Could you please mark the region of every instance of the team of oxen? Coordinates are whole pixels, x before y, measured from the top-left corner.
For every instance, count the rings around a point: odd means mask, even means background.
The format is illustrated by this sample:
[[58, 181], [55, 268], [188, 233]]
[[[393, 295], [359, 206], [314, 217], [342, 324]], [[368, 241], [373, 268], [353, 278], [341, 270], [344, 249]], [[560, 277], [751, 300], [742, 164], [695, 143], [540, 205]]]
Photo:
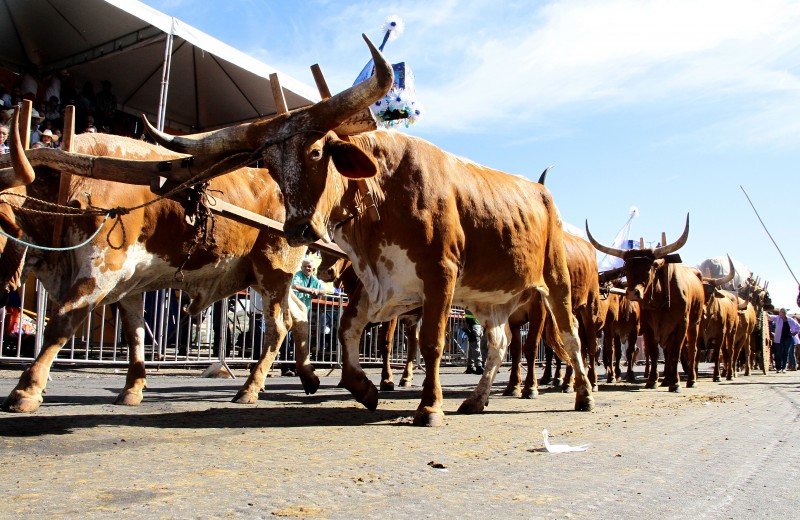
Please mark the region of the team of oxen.
[[[342, 313], [338, 336], [344, 350], [341, 385], [370, 410], [377, 408], [378, 391], [359, 365], [360, 336], [367, 325], [404, 316], [419, 323], [415, 337], [426, 371], [414, 424], [436, 426], [444, 421], [439, 369], [451, 305], [468, 306], [483, 323], [489, 348], [484, 375], [458, 411], [477, 414], [487, 405], [491, 386], [508, 347], [515, 363], [505, 395], [536, 396], [537, 386], [533, 364], [541, 336], [567, 365], [564, 387], [575, 392], [575, 410], [591, 411], [597, 386], [597, 336], [603, 331], [603, 359], [609, 381], [620, 380], [621, 342], [627, 342], [627, 380], [632, 381], [635, 340], [642, 333], [648, 362], [647, 388], [659, 383], [658, 344], [664, 349], [663, 386], [679, 389], [678, 361], [682, 359], [687, 387], [695, 385], [698, 343], [715, 350], [728, 379], [734, 376], [739, 351], [748, 351], [767, 299], [766, 290], [753, 283], [738, 295], [718, 289], [734, 275], [714, 280], [681, 263], [676, 252], [688, 239], [689, 218], [678, 241], [655, 248], [620, 250], [597, 243], [586, 226], [589, 242], [564, 232], [553, 198], [545, 185], [493, 170], [450, 154], [425, 141], [397, 132], [376, 129], [361, 116], [370, 104], [384, 96], [393, 82], [392, 67], [366, 37], [376, 67], [373, 77], [332, 97], [321, 87], [322, 102], [262, 120], [196, 135], [173, 137], [146, 125], [159, 146], [116, 136], [93, 134], [75, 135], [71, 151], [43, 149], [24, 151], [16, 126], [12, 129], [10, 161], [0, 164], [0, 226], [8, 234], [34, 244], [85, 246], [57, 252], [28, 249], [16, 241], [0, 238], [0, 290], [14, 291], [30, 269], [41, 280], [57, 307], [44, 332], [43, 350], [2, 405], [6, 411], [32, 412], [40, 406], [52, 361], [90, 309], [117, 301], [130, 354], [127, 382], [116, 403], [138, 405], [145, 385], [141, 293], [174, 286], [190, 293], [194, 313], [215, 300], [250, 286], [264, 295], [265, 335], [261, 358], [234, 401], [254, 403], [288, 328], [298, 327], [296, 338], [306, 338], [307, 313], [288, 287], [308, 244], [332, 238], [350, 259], [349, 304]], [[207, 215], [217, 199], [283, 223], [282, 233]], [[296, 361], [304, 389], [313, 394], [319, 385], [301, 341]], [[614, 281], [598, 274], [595, 248], [625, 261]], [[153, 178], [168, 176], [170, 197], [153, 194]], [[64, 221], [59, 243], [53, 244], [53, 218]], [[387, 360], [380, 390], [394, 388]], [[523, 350], [529, 366], [524, 384], [519, 367]], [[519, 329], [527, 324], [530, 330], [523, 346]], [[410, 385], [411, 362], [400, 385]], [[258, 159], [265, 169], [248, 168]]]

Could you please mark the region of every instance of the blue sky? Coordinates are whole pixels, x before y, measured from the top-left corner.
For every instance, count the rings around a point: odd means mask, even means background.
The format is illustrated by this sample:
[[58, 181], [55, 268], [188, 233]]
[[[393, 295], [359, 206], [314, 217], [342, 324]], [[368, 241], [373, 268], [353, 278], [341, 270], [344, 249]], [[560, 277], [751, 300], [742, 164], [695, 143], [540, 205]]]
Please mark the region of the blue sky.
[[684, 262], [694, 265], [709, 257], [729, 254], [769, 281], [774, 303], [796, 310], [797, 285], [748, 204], [740, 185], [747, 191], [796, 274], [800, 277], [800, 240], [797, 229], [800, 134], [800, 3], [788, 1], [627, 0], [543, 1], [422, 1], [246, 0], [144, 0], [146, 4], [178, 18], [312, 86], [309, 65], [319, 62], [334, 93], [349, 86], [370, 56], [359, 34], [363, 32], [379, 43], [383, 22], [392, 14], [404, 20], [405, 32], [385, 48], [391, 62], [405, 61], [414, 71], [418, 98], [427, 109], [424, 118], [408, 130], [446, 150], [494, 168], [535, 179], [548, 164], [556, 165], [546, 181], [565, 220], [581, 228], [586, 218], [595, 237], [609, 244], [627, 219], [631, 205], [640, 209], [631, 234], [648, 242], [658, 241], [663, 230], [672, 241], [682, 232], [686, 213], [692, 215], [689, 242], [681, 251]]

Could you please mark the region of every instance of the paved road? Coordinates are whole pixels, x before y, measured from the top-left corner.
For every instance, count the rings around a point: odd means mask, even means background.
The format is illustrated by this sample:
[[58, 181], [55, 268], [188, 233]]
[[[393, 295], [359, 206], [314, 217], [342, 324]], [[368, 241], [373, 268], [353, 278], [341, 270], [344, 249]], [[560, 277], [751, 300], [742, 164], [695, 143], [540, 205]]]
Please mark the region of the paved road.
[[[425, 430], [408, 426], [419, 397], [419, 387], [382, 394], [378, 412], [368, 412], [337, 387], [337, 373], [324, 377], [317, 395], [304, 396], [297, 379], [271, 378], [259, 404], [247, 407], [229, 402], [242, 380], [199, 379], [197, 370], [149, 375], [149, 389], [140, 408], [120, 408], [111, 404], [125, 377], [105, 368], [54, 371], [44, 406], [34, 415], [0, 414], [0, 518], [106, 517], [126, 513], [146, 518], [264, 517], [331, 518], [606, 518], [639, 516], [665, 518], [796, 518], [800, 509], [796, 483], [800, 480], [798, 440], [800, 432], [800, 372], [742, 377], [730, 383], [711, 383], [707, 368], [697, 387], [674, 394], [630, 384], [601, 385], [594, 413], [570, 412], [574, 397], [549, 390], [533, 401], [498, 396], [509, 374], [502, 371], [485, 415], [460, 416], [454, 412], [478, 378], [449, 370], [443, 375], [446, 427]], [[552, 454], [542, 451], [542, 428], [548, 428], [553, 443], [592, 444], [584, 453]], [[0, 370], [0, 394], [6, 395], [17, 381], [18, 370]]]

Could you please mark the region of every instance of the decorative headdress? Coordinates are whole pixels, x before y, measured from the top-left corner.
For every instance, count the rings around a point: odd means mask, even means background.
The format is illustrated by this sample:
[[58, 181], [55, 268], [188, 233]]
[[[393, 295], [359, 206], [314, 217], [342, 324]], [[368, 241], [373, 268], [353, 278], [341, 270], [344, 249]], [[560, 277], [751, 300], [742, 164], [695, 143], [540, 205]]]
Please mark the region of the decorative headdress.
[[[392, 65], [394, 73], [394, 83], [386, 96], [371, 105], [370, 109], [381, 126], [392, 127], [401, 124], [407, 126], [417, 121], [423, 115], [423, 105], [416, 100], [414, 85], [414, 75], [410, 68], [403, 62]], [[388, 41], [392, 41], [401, 35], [405, 27], [402, 19], [396, 16], [389, 16], [381, 28], [384, 33], [383, 41], [378, 49], [382, 51]], [[371, 59], [355, 80], [354, 84], [360, 83], [373, 75], [374, 71], [374, 65]]]

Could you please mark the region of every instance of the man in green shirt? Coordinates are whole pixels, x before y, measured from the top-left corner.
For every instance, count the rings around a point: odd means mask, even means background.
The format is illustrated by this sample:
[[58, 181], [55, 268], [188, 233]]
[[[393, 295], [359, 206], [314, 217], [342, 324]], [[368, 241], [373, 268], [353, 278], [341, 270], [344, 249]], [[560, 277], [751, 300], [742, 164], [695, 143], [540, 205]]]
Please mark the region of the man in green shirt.
[[309, 313], [311, 309], [311, 303], [312, 297], [316, 298], [327, 293], [323, 284], [313, 273], [313, 264], [311, 259], [307, 257], [302, 261], [300, 270], [294, 276], [292, 283], [292, 288], [300, 299], [305, 304]]

